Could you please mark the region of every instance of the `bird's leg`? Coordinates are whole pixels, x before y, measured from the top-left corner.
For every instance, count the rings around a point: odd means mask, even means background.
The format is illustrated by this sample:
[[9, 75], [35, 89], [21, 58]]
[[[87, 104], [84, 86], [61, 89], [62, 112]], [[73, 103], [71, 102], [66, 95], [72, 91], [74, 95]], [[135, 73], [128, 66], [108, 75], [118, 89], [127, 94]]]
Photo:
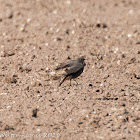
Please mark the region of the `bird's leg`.
[[62, 80], [59, 85], [60, 87], [65, 80], [66, 80], [67, 76], [65, 76], [63, 80]]

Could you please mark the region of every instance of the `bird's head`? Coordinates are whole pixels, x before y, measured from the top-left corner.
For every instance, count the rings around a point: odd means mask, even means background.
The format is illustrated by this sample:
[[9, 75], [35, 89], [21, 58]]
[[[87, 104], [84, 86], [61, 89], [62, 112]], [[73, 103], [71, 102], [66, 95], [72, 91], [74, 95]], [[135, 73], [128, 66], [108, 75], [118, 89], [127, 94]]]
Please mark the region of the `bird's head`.
[[83, 56], [82, 56], [79, 58], [78, 59], [79, 62], [84, 64], [85, 57]]

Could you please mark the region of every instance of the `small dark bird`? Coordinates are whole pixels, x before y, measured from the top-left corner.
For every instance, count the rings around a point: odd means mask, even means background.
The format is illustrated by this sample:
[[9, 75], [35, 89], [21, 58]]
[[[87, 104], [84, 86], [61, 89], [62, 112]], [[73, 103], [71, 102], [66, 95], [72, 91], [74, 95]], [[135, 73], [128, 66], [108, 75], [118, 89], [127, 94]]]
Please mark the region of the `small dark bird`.
[[56, 69], [57, 70], [66, 68], [65, 69], [65, 75], [64, 79], [60, 82], [59, 86], [61, 86], [63, 82], [67, 79], [70, 79], [70, 86], [71, 84], [71, 79], [75, 79], [76, 78], [83, 72], [84, 68], [85, 64], [86, 65], [84, 61], [85, 59], [83, 56], [75, 60], [71, 60], [66, 63], [63, 63], [59, 65]]

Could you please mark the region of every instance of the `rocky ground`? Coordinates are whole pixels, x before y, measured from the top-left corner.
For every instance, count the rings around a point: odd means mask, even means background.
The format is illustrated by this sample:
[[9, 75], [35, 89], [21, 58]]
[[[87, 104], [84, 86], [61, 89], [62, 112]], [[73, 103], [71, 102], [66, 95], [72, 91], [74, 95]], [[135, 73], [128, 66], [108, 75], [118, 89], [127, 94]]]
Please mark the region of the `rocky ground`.
[[[140, 1], [138, 0], [56, 0], [0, 0], [0, 137], [3, 139], [37, 139], [45, 137], [45, 139], [78, 140], [140, 140], [140, 17]], [[75, 59], [83, 54], [86, 58], [86, 66], [82, 75], [77, 78], [78, 85], [72, 80], [72, 87], [67, 79], [60, 88], [58, 86], [61, 79], [55, 76], [55, 70], [56, 65], [69, 59]]]

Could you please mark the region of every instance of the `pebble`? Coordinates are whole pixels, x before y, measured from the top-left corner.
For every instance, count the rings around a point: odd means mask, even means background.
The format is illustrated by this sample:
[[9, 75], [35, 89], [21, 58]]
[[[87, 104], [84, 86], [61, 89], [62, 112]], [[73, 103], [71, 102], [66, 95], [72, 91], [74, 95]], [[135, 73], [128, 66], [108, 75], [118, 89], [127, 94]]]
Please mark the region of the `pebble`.
[[37, 128], [37, 131], [40, 132], [40, 130], [41, 129]]
[[56, 90], [58, 89], [54, 89], [54, 92], [58, 91]]
[[7, 106], [7, 109], [11, 108], [13, 106]]
[[129, 38], [133, 36], [130, 34], [127, 35]]
[[109, 36], [108, 36], [103, 37], [107, 40], [108, 38], [109, 40]]
[[59, 27], [56, 31], [57, 32], [61, 31], [60, 30]]
[[48, 46], [48, 43], [45, 43], [45, 46]]
[[58, 40], [55, 38], [54, 41], [55, 42]]
[[1, 45], [1, 48], [4, 48], [4, 45]]
[[119, 49], [117, 48], [116, 47], [114, 53], [117, 53]]
[[5, 52], [3, 51], [0, 52], [0, 57], [4, 57], [5, 56]]
[[33, 49], [34, 50], [37, 48], [34, 46]]
[[92, 87], [93, 86], [90, 82], [89, 86]]
[[49, 73], [51, 74], [49, 75], [53, 75], [52, 76], [56, 74], [54, 71]]
[[75, 34], [75, 31], [74, 30], [70, 33]]
[[50, 68], [46, 67], [46, 71], [50, 70], [48, 69]]
[[0, 93], [0, 95], [7, 95], [9, 93]]
[[22, 31], [25, 31], [25, 29], [26, 28], [22, 27], [21, 26], [20, 31], [24, 32]]
[[113, 107], [112, 106], [111, 110], [116, 111], [117, 111], [117, 108]]
[[5, 31], [4, 33], [2, 33], [3, 36], [7, 36], [6, 35]]
[[133, 15], [132, 14], [135, 12], [133, 10], [129, 10], [129, 14]]
[[57, 10], [55, 10], [54, 9], [53, 14], [57, 14]]
[[25, 31], [25, 26], [27, 25], [23, 24], [22, 24], [20, 29], [24, 29]]
[[119, 61], [118, 59], [117, 64], [120, 65], [120, 60]]
[[66, 4], [70, 5], [72, 3], [70, 2], [72, 1], [68, 0], [66, 2]]
[[53, 27], [52, 28], [51, 26], [50, 31], [53, 31]]
[[30, 23], [31, 19], [32, 18], [28, 18], [27, 21], [27, 23]]
[[11, 102], [14, 104], [15, 102], [16, 101]]
[[72, 121], [72, 118], [70, 118], [69, 121]]
[[84, 8], [82, 12], [85, 13], [86, 13], [87, 10], [85, 9]]
[[119, 119], [123, 119], [124, 117], [123, 116], [119, 116]]
[[100, 86], [103, 86], [103, 83], [101, 83]]
[[13, 16], [13, 12], [12, 11], [8, 11], [7, 14], [7, 18], [11, 19]]

